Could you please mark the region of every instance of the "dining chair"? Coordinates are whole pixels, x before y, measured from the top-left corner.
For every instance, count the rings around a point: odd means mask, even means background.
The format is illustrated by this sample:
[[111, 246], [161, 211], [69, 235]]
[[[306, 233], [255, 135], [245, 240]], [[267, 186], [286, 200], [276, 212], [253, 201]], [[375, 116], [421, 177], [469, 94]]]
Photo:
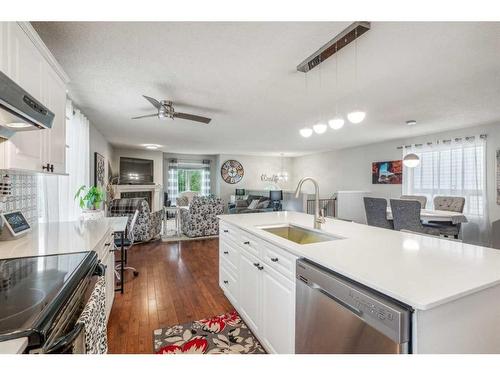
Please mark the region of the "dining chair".
[[422, 224], [420, 216], [421, 204], [418, 200], [395, 199], [391, 199], [390, 202], [392, 212], [394, 228], [396, 230], [405, 230], [439, 236], [440, 234], [439, 229]]
[[[435, 210], [450, 211], [454, 212], [463, 213], [465, 202], [465, 198], [457, 196], [436, 196], [433, 201]], [[441, 235], [448, 237], [453, 235], [453, 238], [458, 239], [460, 233], [461, 227], [461, 223], [454, 224], [450, 221], [451, 222], [441, 222], [431, 221], [428, 223], [440, 230]]]
[[392, 221], [387, 219], [387, 199], [382, 198], [363, 197], [364, 203], [367, 222], [368, 225], [378, 227], [389, 229], [394, 229]]
[[412, 200], [420, 202], [421, 206], [421, 209], [425, 209], [426, 208], [427, 198], [426, 196], [414, 195], [401, 195], [400, 199], [405, 200]]
[[[139, 273], [135, 267], [127, 266], [125, 265], [127, 264], [128, 252], [132, 247], [134, 243], [134, 228], [138, 218], [139, 214], [139, 210], [137, 209], [134, 214], [127, 229], [126, 235], [123, 240], [123, 245], [125, 249], [125, 264], [122, 265], [121, 263], [117, 264], [115, 268], [115, 274], [120, 281], [120, 271], [123, 266], [123, 271], [128, 270], [132, 270], [134, 276], [138, 276]], [[121, 241], [122, 241], [121, 237], [116, 237], [114, 241], [116, 249], [120, 249], [122, 245]]]

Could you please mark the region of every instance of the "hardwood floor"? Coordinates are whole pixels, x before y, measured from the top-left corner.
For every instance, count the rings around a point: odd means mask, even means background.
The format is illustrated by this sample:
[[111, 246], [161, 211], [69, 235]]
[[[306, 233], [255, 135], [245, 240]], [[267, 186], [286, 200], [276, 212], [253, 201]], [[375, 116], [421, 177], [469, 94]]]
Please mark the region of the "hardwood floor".
[[108, 337], [109, 353], [153, 353], [152, 334], [154, 329], [204, 318], [230, 311], [233, 308], [218, 285], [218, 239], [167, 243], [159, 241], [146, 244], [134, 245], [128, 255], [128, 265], [138, 268], [139, 275], [134, 278], [131, 271], [126, 271], [125, 294], [116, 293], [114, 303], [108, 323]]

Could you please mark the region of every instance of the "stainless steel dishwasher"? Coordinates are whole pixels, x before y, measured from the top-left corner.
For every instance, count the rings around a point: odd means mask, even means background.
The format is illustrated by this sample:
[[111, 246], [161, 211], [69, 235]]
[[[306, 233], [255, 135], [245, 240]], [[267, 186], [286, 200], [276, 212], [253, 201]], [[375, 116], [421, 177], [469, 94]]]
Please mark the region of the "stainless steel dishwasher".
[[411, 312], [410, 308], [399, 304], [366, 288], [319, 267], [303, 259], [298, 259], [296, 266], [296, 276], [297, 280], [296, 295], [296, 353], [307, 353], [370, 354], [385, 353], [402, 354], [410, 352], [410, 326]]

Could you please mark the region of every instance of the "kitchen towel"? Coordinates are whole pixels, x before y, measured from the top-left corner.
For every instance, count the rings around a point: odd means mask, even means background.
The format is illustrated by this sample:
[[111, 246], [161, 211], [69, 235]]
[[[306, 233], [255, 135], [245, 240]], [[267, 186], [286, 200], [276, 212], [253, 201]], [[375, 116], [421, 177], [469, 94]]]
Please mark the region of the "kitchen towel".
[[106, 313], [105, 280], [105, 276], [100, 276], [84, 309], [77, 322], [84, 325], [84, 334], [85, 354], [106, 354], [108, 349], [107, 344]]

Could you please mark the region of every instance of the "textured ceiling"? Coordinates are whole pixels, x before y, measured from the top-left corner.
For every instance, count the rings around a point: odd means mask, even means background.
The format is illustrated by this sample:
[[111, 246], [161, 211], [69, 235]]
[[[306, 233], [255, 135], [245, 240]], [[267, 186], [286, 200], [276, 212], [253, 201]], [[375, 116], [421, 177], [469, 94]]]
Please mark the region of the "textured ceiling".
[[[331, 58], [306, 76], [295, 70], [296, 65], [348, 25], [340, 22], [318, 23], [226, 23], [158, 22], [154, 23], [72, 22], [33, 22], [34, 26], [72, 80], [69, 86], [70, 96], [108, 140], [115, 145], [134, 146], [149, 143], [161, 144], [167, 152], [273, 154], [295, 155], [496, 122], [500, 119], [500, 23], [408, 23], [372, 22], [372, 29], [360, 38], [358, 44], [358, 80], [354, 79], [354, 45], [341, 50], [338, 55], [338, 85], [335, 84], [335, 59]], [[302, 127], [333, 116], [337, 101], [340, 114], [359, 106], [367, 112], [367, 119], [360, 125], [346, 125], [343, 129], [305, 139], [297, 131]], [[204, 125], [178, 119], [173, 121], [153, 119], [131, 120], [132, 116], [153, 113], [152, 107], [142, 98], [142, 94], [161, 99], [172, 99], [176, 110], [212, 117], [212, 123]], [[410, 118], [419, 123], [411, 130], [402, 124]]]

